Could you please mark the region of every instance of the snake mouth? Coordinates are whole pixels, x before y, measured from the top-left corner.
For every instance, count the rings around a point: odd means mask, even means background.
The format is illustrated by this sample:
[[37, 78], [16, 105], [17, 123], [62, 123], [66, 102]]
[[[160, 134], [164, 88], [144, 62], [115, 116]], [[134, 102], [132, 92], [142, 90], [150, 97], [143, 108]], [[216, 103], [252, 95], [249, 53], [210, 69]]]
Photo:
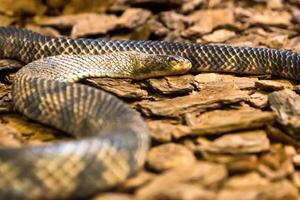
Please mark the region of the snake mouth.
[[178, 61], [177, 62], [172, 64], [173, 71], [177, 74], [182, 74], [187, 72], [192, 69], [192, 64], [188, 59], [182, 58], [182, 60]]
[[177, 57], [176, 60], [170, 61], [170, 65], [172, 66], [172, 71], [175, 73], [172, 75], [177, 75], [182, 74], [187, 72], [192, 69], [192, 64], [188, 59], [181, 57]]

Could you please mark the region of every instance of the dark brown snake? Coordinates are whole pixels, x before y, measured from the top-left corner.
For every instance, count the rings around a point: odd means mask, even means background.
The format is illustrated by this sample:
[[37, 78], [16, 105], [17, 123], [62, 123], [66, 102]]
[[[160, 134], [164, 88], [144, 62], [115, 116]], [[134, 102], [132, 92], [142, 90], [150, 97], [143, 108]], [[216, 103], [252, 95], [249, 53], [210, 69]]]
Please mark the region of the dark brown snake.
[[68, 141], [16, 148], [8, 147], [0, 149], [0, 199], [50, 199], [84, 197], [109, 188], [123, 181], [128, 177], [134, 174], [144, 163], [149, 145], [149, 138], [147, 128], [139, 114], [131, 109], [115, 97], [97, 89], [83, 85], [74, 82], [87, 77], [99, 76], [122, 77], [137, 79], [185, 73], [189, 70], [193, 73], [207, 71], [246, 74], [267, 74], [300, 81], [300, 54], [292, 51], [265, 48], [237, 47], [225, 45], [206, 45], [183, 43], [175, 43], [156, 41], [122, 41], [98, 39], [76, 39], [48, 37], [22, 29], [9, 27], [0, 29], [0, 58], [12, 58], [29, 64], [19, 70], [14, 81], [12, 92], [14, 105], [17, 110], [29, 118], [59, 129], [80, 139], [72, 141]]

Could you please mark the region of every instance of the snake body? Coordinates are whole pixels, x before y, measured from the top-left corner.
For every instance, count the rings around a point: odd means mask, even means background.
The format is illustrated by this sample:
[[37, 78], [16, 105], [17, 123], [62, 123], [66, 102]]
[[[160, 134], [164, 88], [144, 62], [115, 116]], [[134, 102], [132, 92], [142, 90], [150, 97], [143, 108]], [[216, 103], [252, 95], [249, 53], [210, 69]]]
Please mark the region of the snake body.
[[22, 29], [9, 27], [0, 29], [0, 57], [17, 59], [28, 64], [17, 73], [12, 90], [14, 107], [26, 116], [37, 121], [50, 125], [81, 139], [69, 141], [17, 148], [0, 148], [0, 199], [46, 199], [80, 197], [93, 194], [97, 191], [106, 189], [124, 180], [129, 176], [136, 172], [139, 167], [143, 165], [149, 144], [149, 138], [147, 129], [142, 119], [138, 114], [116, 98], [102, 91], [86, 86], [74, 83], [80, 79], [92, 76], [99, 76], [124, 77], [136, 79], [141, 79], [149, 77], [183, 73], [190, 69], [192, 62], [192, 72], [206, 71], [239, 73], [244, 74], [269, 74], [300, 81], [300, 55], [293, 51], [264, 48], [236, 47], [225, 45], [206, 45], [183, 43], [175, 43], [156, 41], [130, 41], [104, 40], [57, 38], [45, 36]]

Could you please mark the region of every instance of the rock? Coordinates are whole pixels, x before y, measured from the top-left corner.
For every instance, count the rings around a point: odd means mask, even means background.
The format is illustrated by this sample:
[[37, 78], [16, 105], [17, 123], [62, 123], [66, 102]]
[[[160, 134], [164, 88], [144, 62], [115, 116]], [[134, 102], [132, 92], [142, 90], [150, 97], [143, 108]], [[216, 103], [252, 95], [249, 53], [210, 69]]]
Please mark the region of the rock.
[[229, 39], [235, 36], [235, 32], [224, 29], [219, 29], [221, 30], [217, 30], [210, 34], [206, 35], [202, 37], [205, 42], [220, 43], [224, 42]]
[[155, 174], [145, 171], [140, 171], [134, 176], [128, 179], [122, 184], [118, 187], [118, 190], [130, 192], [136, 189], [145, 185], [155, 178], [156, 176]]
[[284, 126], [285, 130], [291, 135], [296, 138], [299, 138], [300, 124], [300, 96], [291, 90], [287, 89], [275, 92], [269, 94], [269, 102], [272, 109], [276, 114], [277, 116], [277, 120], [280, 124]]
[[[165, 196], [174, 198], [174, 190], [169, 190], [173, 188], [178, 188], [178, 193], [176, 194], [182, 197], [189, 199], [186, 195], [189, 195], [187, 190], [191, 189], [192, 199], [197, 198], [203, 197], [203, 199], [210, 199], [214, 196], [212, 192], [208, 190], [202, 189], [208, 187], [215, 187], [221, 183], [227, 175], [226, 169], [223, 165], [210, 163], [206, 162], [195, 162], [190, 165], [181, 165], [167, 171], [160, 176], [157, 177], [151, 182], [137, 191], [137, 199], [145, 199], [149, 200], [153, 199], [157, 199], [160, 197], [167, 197]], [[181, 187], [182, 185], [182, 189], [179, 189]], [[196, 185], [197, 187], [192, 186]]]
[[257, 91], [255, 92], [251, 95], [250, 96], [250, 97], [248, 101], [251, 106], [258, 108], [265, 108], [268, 104], [268, 93], [261, 91]]
[[[116, 16], [112, 15], [101, 14], [89, 13], [83, 13], [85, 14], [70, 15], [66, 15], [55, 17], [35, 17], [34, 20], [38, 25], [46, 25], [57, 26], [67, 28], [72, 28], [71, 35], [72, 38], [95, 34], [104, 34], [116, 28], [117, 26], [118, 20]], [[95, 22], [102, 22], [100, 23], [93, 23]]]
[[122, 28], [134, 29], [135, 28], [143, 24], [148, 20], [151, 15], [151, 12], [147, 10], [138, 8], [128, 8], [130, 9], [126, 9], [125, 11], [122, 15], [118, 20], [118, 26]]
[[20, 147], [22, 142], [21, 135], [19, 131], [13, 127], [7, 126], [3, 124], [0, 124], [0, 147]]
[[255, 173], [251, 173], [246, 175], [241, 176], [237, 176], [229, 179], [225, 184], [224, 188], [218, 194], [217, 200], [229, 199], [234, 200], [242, 200], [240, 199], [249, 200], [262, 200], [260, 199], [269, 200], [297, 200], [298, 192], [296, 187], [292, 185], [291, 181], [285, 180], [275, 182], [271, 182]]
[[177, 118], [181, 115], [185, 113], [190, 113], [195, 112], [197, 113], [202, 112], [208, 109], [217, 108], [222, 106], [231, 104], [236, 103], [248, 98], [248, 92], [239, 90], [233, 88], [229, 85], [223, 85], [223, 87], [216, 87], [208, 85], [202, 88], [200, 92], [181, 97], [176, 97], [172, 99], [169, 99], [151, 102], [152, 101], [141, 101], [136, 104], [137, 109], [141, 110], [145, 115], [150, 116], [164, 116], [168, 117]]
[[262, 12], [254, 12], [253, 11], [252, 16], [250, 19], [250, 23], [255, 24], [273, 25], [283, 25], [287, 26], [290, 25], [290, 24], [292, 17], [290, 13], [285, 11], [279, 11], [265, 10]]
[[270, 141], [269, 141], [265, 132], [261, 130], [256, 130], [258, 131], [251, 131], [243, 132], [232, 134], [227, 134], [216, 139], [211, 142], [200, 143], [199, 148], [200, 151], [203, 151], [213, 153], [224, 153], [237, 154], [254, 153], [263, 152], [269, 150], [270, 146]]
[[[77, 22], [73, 27], [71, 33], [71, 38], [76, 38], [88, 35], [101, 34], [105, 34], [112, 30], [116, 28], [118, 22], [116, 17], [113, 15], [109, 15], [101, 14], [103, 15], [97, 14], [91, 14], [91, 15], [84, 19]], [[100, 23], [93, 23], [95, 22], [102, 22]]]
[[154, 79], [150, 79], [146, 80], [150, 87], [152, 89], [161, 93], [165, 95], [180, 95], [187, 94], [193, 91], [194, 87], [193, 85], [194, 81], [194, 76], [190, 75], [184, 75], [179, 77], [177, 76], [167, 77]]
[[112, 93], [120, 97], [123, 97], [129, 99], [142, 99], [147, 97], [148, 96], [148, 92], [146, 90], [142, 89], [140, 85], [138, 84], [133, 84], [131, 79], [123, 79], [103, 78], [89, 78], [84, 82], [95, 87], [100, 88], [107, 91]]
[[63, 14], [85, 13], [87, 12], [104, 13], [108, 8], [108, 7], [112, 5], [113, 1], [113, 0], [100, 1], [96, 0], [83, 1], [81, 0], [70, 0], [65, 6], [63, 10]]
[[161, 145], [151, 148], [148, 155], [147, 162], [148, 166], [156, 171], [164, 171], [168, 169], [177, 167], [183, 165], [189, 165], [194, 162], [196, 161], [196, 159], [192, 152], [185, 147], [181, 145], [172, 143], [170, 143]]
[[190, 1], [186, 1], [181, 7], [181, 12], [184, 13], [188, 13], [195, 10], [198, 7], [206, 2], [205, 0], [188, 0]]
[[220, 26], [230, 25], [234, 25], [235, 21], [234, 15], [232, 10], [230, 9], [213, 9], [211, 10], [203, 10], [197, 11], [193, 13], [188, 16], [188, 20], [192, 23], [194, 23], [194, 25], [190, 27], [185, 31], [182, 34], [186, 37], [192, 36], [195, 35], [200, 35], [211, 32], [211, 31]]
[[185, 29], [187, 21], [186, 17], [173, 11], [167, 11], [165, 12], [161, 12], [159, 16], [160, 16], [160, 19], [164, 25], [168, 28], [172, 30], [181, 31]]
[[287, 155], [285, 151], [282, 149], [278, 149], [272, 148], [271, 151], [261, 155], [259, 159], [260, 164], [258, 165], [257, 170], [259, 173], [271, 180], [278, 180], [283, 179], [291, 175], [295, 170], [292, 160], [292, 156]]
[[168, 29], [160, 22], [154, 19], [150, 19], [147, 23], [148, 26], [152, 34], [153, 34], [158, 37], [162, 37], [167, 35], [169, 33], [169, 29]]
[[[210, 111], [202, 114], [202, 115], [190, 118], [188, 122], [190, 124], [191, 132], [187, 135], [213, 135], [222, 133], [235, 131], [252, 128], [257, 128], [262, 127], [267, 124], [272, 123], [275, 119], [275, 115], [271, 112], [264, 112], [260, 110], [246, 107], [241, 107], [240, 109], [230, 110], [220, 110]], [[179, 136], [182, 137], [183, 135]]]
[[163, 8], [174, 8], [179, 7], [186, 1], [184, 0], [127, 0], [127, 1], [130, 5], [137, 6], [141, 6], [150, 7], [152, 6], [158, 8], [156, 7]]
[[150, 129], [150, 134], [152, 139], [159, 142], [169, 142], [172, 140], [172, 136], [175, 135], [181, 135], [185, 133], [186, 134], [190, 131], [189, 127], [179, 124], [175, 124], [170, 121], [164, 120], [166, 121], [160, 120], [156, 120], [154, 121], [150, 121], [147, 123]]
[[4, 0], [0, 0], [0, 12], [3, 13], [4, 13], [9, 16], [20, 16], [26, 14], [41, 15], [46, 11], [46, 7], [39, 1], [32, 0], [22, 1], [16, 1]]
[[4, 15], [0, 15], [0, 26], [8, 26], [12, 24], [12, 23], [16, 21], [16, 18]]
[[258, 80], [256, 81], [255, 82], [255, 86], [260, 89], [262, 90], [269, 91], [276, 91], [284, 89], [293, 89], [294, 87], [294, 86], [290, 81], [286, 80]]
[[201, 86], [204, 85], [213, 85], [216, 87], [221, 87], [225, 84], [230, 85], [234, 88], [239, 89], [244, 89], [242, 90], [249, 89], [254, 89], [255, 87], [255, 81], [259, 80], [257, 79], [259, 78], [249, 77], [238, 77], [234, 75], [225, 74], [209, 73], [202, 73], [195, 76], [195, 82], [199, 83], [198, 89], [199, 88], [201, 91]]
[[92, 200], [133, 200], [133, 196], [127, 194], [117, 193], [105, 193], [103, 194], [97, 195], [97, 196], [91, 199]]
[[270, 126], [270, 124], [267, 128], [267, 133], [269, 138], [274, 142], [279, 142], [281, 143], [293, 145], [297, 147], [300, 146], [300, 144], [298, 140], [297, 140], [293, 137], [279, 129], [273, 126]]
[[137, 196], [138, 196], [138, 200], [144, 200], [142, 199], [152, 200], [161, 199], [176, 200], [180, 199], [181, 200], [200, 200], [198, 199], [205, 200], [214, 200], [215, 198], [215, 194], [214, 192], [197, 185], [193, 184], [183, 183], [170, 183], [168, 186], [170, 187], [163, 187], [163, 190], [159, 188], [156, 189], [152, 191], [148, 191], [140, 190], [143, 192], [139, 192]]

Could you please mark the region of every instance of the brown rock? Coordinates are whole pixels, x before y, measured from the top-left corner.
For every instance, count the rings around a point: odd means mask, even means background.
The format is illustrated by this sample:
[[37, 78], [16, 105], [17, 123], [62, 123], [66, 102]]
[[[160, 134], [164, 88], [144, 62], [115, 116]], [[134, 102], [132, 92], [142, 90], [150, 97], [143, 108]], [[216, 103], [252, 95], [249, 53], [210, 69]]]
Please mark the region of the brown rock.
[[217, 110], [204, 113], [198, 117], [190, 118], [191, 130], [189, 134], [194, 135], [220, 134], [221, 133], [246, 129], [253, 128], [258, 128], [273, 122], [275, 118], [274, 114], [270, 112], [264, 112], [260, 110], [255, 109], [251, 108], [243, 107], [236, 110]]
[[167, 77], [156, 79], [148, 79], [147, 82], [151, 88], [152, 89], [161, 93], [165, 95], [176, 94], [187, 94], [191, 92], [194, 88], [193, 84], [194, 82], [194, 76], [190, 75], [185, 75], [178, 77], [179, 76], [171, 77]]
[[229, 9], [215, 9], [211, 10], [203, 10], [197, 11], [188, 16], [188, 20], [189, 20], [195, 24], [182, 33], [186, 37], [194, 35], [202, 35], [202, 34], [211, 32], [214, 29], [221, 25], [234, 25], [235, 21], [233, 10]]
[[207, 142], [200, 144], [199, 148], [203, 151], [205, 151], [213, 153], [226, 153], [235, 154], [254, 153], [263, 152], [269, 150], [270, 146], [270, 143], [267, 137], [265, 132], [261, 130], [257, 130], [259, 131], [251, 131], [232, 134], [227, 134], [216, 139], [212, 142]]
[[147, 123], [150, 129], [150, 134], [152, 139], [159, 142], [169, 142], [172, 140], [172, 136], [175, 135], [180, 135], [188, 133], [190, 131], [189, 127], [180, 124], [176, 124], [169, 121], [157, 120], [155, 121], [150, 121]]
[[293, 89], [294, 87], [294, 86], [290, 81], [286, 80], [258, 80], [256, 81], [255, 82], [255, 86], [260, 89], [262, 90], [269, 91], [276, 91], [284, 89]]
[[12, 24], [12, 23], [16, 21], [16, 18], [4, 15], [0, 15], [0, 26], [8, 26]]
[[229, 39], [235, 36], [235, 32], [224, 29], [219, 29], [221, 30], [217, 30], [210, 34], [206, 35], [202, 37], [204, 41], [209, 42], [216, 43], [220, 43], [224, 42]]
[[188, 13], [194, 10], [198, 7], [206, 2], [205, 0], [188, 0], [190, 1], [186, 1], [181, 7], [181, 12], [184, 13]]
[[66, 15], [55, 17], [35, 17], [34, 20], [38, 25], [48, 25], [55, 26], [64, 27], [68, 28], [72, 26], [71, 37], [74, 38], [87, 35], [96, 34], [104, 34], [113, 29], [116, 28], [117, 24], [118, 21], [116, 16], [112, 15], [99, 14], [91, 13], [83, 13], [85, 14], [70, 15]]
[[265, 177], [266, 177], [271, 180], [277, 180], [285, 178], [291, 175], [295, 170], [292, 161], [292, 156], [286, 154], [284, 150], [282, 149], [277, 149], [273, 148], [268, 152], [262, 155], [259, 160], [260, 164], [258, 166], [257, 170]]
[[300, 96], [291, 90], [285, 89], [285, 90], [274, 92], [270, 94], [269, 95], [269, 102], [273, 111], [275, 111], [275, 112], [277, 116], [277, 121], [287, 130], [289, 134], [297, 138], [299, 138], [298, 134], [300, 130]]
[[292, 185], [290, 181], [284, 180], [275, 182], [271, 182], [255, 173], [251, 173], [241, 176], [237, 176], [229, 179], [222, 190], [218, 194], [217, 200], [222, 200], [224, 199], [239, 200], [243, 199], [248, 200], [262, 200], [260, 199], [269, 200], [297, 200], [298, 192], [295, 186]]
[[298, 140], [297, 140], [293, 137], [279, 129], [275, 127], [271, 126], [267, 126], [267, 133], [269, 138], [274, 142], [280, 142], [280, 143], [293, 145], [297, 147], [300, 145]]
[[214, 200], [215, 198], [215, 193], [212, 191], [205, 189], [202, 187], [197, 185], [185, 183], [170, 183], [167, 187], [163, 187], [163, 190], [158, 188], [156, 191], [154, 190], [150, 192], [149, 191], [145, 191], [138, 193], [138, 200], [144, 200], [142, 199], [153, 200], [162, 199], [175, 200], [179, 200], [177, 199], [184, 200], [200, 200], [198, 199], [205, 200]]
[[128, 8], [130, 9], [126, 9], [125, 11], [119, 19], [118, 22], [119, 27], [123, 28], [127, 28], [132, 29], [137, 27], [143, 24], [148, 20], [151, 15], [151, 12], [147, 10], [138, 8]]
[[123, 79], [103, 78], [90, 78], [85, 81], [85, 82], [95, 87], [100, 88], [107, 91], [112, 93], [120, 97], [122, 97], [132, 99], [137, 99], [146, 98], [148, 94], [147, 90], [142, 89], [139, 84], [133, 84], [131, 79]]
[[287, 46], [288, 40], [288, 35], [273, 35], [275, 36], [268, 37], [267, 41], [266, 39], [266, 44], [268, 47], [275, 48], [285, 48]]
[[26, 29], [30, 30], [34, 32], [40, 33], [40, 34], [48, 36], [59, 37], [61, 36], [59, 32], [55, 29], [50, 27], [42, 27], [28, 24], [27, 26], [26, 24]]
[[246, 91], [237, 90], [233, 88], [229, 85], [223, 85], [223, 87], [213, 87], [207, 86], [203, 88], [199, 93], [191, 94], [191, 95], [164, 100], [152, 102], [148, 101], [142, 101], [137, 104], [137, 108], [142, 111], [145, 115], [150, 116], [157, 116], [178, 117], [184, 113], [188, 113], [197, 112], [197, 113], [202, 112], [207, 109], [217, 108], [226, 105], [224, 104], [229, 104], [236, 103], [248, 98], [248, 92]]
[[[157, 177], [151, 182], [137, 191], [137, 199], [157, 199], [163, 195], [160, 194], [167, 194], [164, 192], [168, 191], [167, 195], [171, 195], [174, 199], [174, 195], [170, 194], [170, 188], [177, 187], [177, 188], [181, 186], [175, 186], [179, 184], [184, 184], [181, 192], [177, 195], [183, 196], [187, 193], [185, 188], [190, 188], [193, 192], [193, 196], [198, 196], [202, 193], [204, 199], [213, 197], [211, 191], [203, 190], [202, 187], [210, 187], [219, 185], [224, 179], [227, 175], [226, 169], [223, 165], [210, 163], [206, 162], [195, 162], [191, 165], [181, 165], [164, 173], [160, 176]], [[198, 189], [192, 186], [185, 186], [185, 184], [191, 184], [197, 185]], [[174, 193], [174, 190], [171, 191]]]
[[160, 19], [164, 25], [168, 28], [172, 30], [175, 30], [180, 31], [185, 29], [187, 21], [186, 17], [173, 11], [168, 11], [160, 13]]
[[105, 194], [101, 194], [91, 199], [94, 200], [132, 200], [134, 199], [133, 196], [127, 194], [117, 193], [103, 193]]
[[268, 93], [261, 91], [257, 91], [255, 92], [251, 95], [250, 96], [249, 101], [247, 102], [249, 102], [251, 106], [258, 108], [265, 108], [268, 104]]
[[154, 19], [150, 19], [147, 23], [148, 26], [151, 32], [152, 33], [157, 36], [160, 37], [166, 36], [168, 34], [169, 30], [170, 29], [168, 29], [160, 22]]
[[192, 165], [190, 164], [196, 161], [196, 159], [192, 152], [185, 147], [181, 145], [172, 143], [168, 143], [170, 144], [165, 144], [154, 147], [150, 149], [147, 160], [149, 167], [157, 171], [163, 171], [168, 169], [177, 167], [183, 165]]
[[6, 126], [2, 124], [0, 124], [0, 146], [11, 147], [20, 147], [22, 142], [21, 137], [21, 136], [20, 132], [16, 129], [12, 127]]
[[257, 23], [267, 25], [283, 25], [287, 26], [289, 25], [292, 18], [291, 14], [289, 12], [285, 11], [279, 11], [265, 10], [262, 12], [254, 12], [251, 18], [250, 17], [250, 22], [253, 24]]
[[234, 88], [241, 89], [254, 89], [255, 87], [255, 81], [259, 80], [257, 79], [259, 78], [249, 77], [239, 77], [232, 75], [227, 74], [207, 73], [202, 73], [195, 76], [195, 82], [199, 83], [199, 84], [198, 88], [201, 89], [202, 85], [208, 85], [206, 84], [213, 85], [216, 87], [222, 87], [222, 85], [230, 85]]
[[46, 10], [46, 7], [39, 1], [32, 0], [22, 1], [1, 0], [0, 0], [0, 12], [10, 16], [19, 16], [23, 14], [30, 14], [39, 15], [43, 14]]
[[117, 24], [117, 18], [113, 15], [95, 14], [91, 14], [84, 19], [77, 22], [73, 27], [71, 32], [71, 36], [72, 38], [76, 38], [88, 35], [99, 34], [105, 34], [110, 31], [116, 28]]
[[70, 0], [66, 5], [64, 8], [63, 13], [64, 14], [71, 14], [78, 13], [91, 12], [104, 13], [113, 2], [112, 0], [101, 1], [97, 0], [81, 1], [83, 0]]
[[122, 191], [127, 191], [129, 192], [134, 190], [145, 185], [155, 178], [156, 176], [155, 174], [145, 171], [141, 171], [134, 176], [125, 181], [125, 182], [117, 188]]
[[127, 0], [128, 3], [132, 5], [141, 6], [145, 6], [149, 5], [153, 6], [170, 7], [178, 7], [184, 3], [186, 1], [184, 0]]

